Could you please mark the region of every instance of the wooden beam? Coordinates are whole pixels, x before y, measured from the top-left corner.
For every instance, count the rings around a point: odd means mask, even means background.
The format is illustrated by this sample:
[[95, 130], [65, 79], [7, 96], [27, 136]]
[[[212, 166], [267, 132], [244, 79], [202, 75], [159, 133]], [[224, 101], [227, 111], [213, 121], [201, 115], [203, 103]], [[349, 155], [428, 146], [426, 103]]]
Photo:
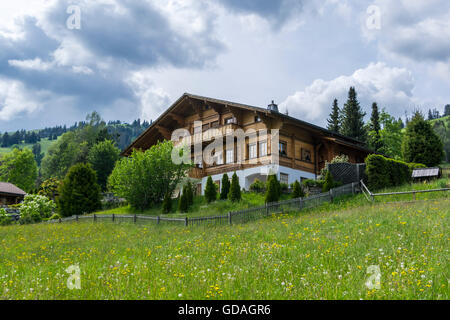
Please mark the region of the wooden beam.
[[185, 118], [177, 114], [173, 113], [169, 113], [169, 116], [179, 124], [177, 125], [184, 126], [185, 120]]
[[172, 135], [170, 131], [167, 129], [159, 125], [156, 125], [155, 128], [157, 129], [164, 139], [169, 140], [170, 140]]

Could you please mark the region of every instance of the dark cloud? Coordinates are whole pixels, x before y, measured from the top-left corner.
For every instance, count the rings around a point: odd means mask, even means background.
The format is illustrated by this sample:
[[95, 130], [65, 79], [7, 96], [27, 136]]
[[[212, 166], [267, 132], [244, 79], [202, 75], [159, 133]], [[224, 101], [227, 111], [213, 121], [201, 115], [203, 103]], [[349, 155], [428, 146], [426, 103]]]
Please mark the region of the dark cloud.
[[[0, 37], [0, 78], [20, 81], [26, 90], [37, 92], [46, 92], [47, 102], [43, 97], [38, 103], [45, 111], [57, 108], [54, 104], [63, 101], [74, 104], [70, 106], [59, 106], [78, 110], [81, 118], [89, 111], [122, 106], [139, 117], [140, 98], [127, 79], [130, 73], [145, 68], [155, 68], [163, 66], [172, 66], [182, 68], [203, 68], [214, 60], [223, 49], [223, 45], [214, 38], [212, 17], [205, 16], [205, 29], [189, 33], [173, 28], [166, 17], [148, 2], [124, 0], [116, 0], [116, 5], [91, 2], [80, 2], [81, 12], [81, 30], [69, 30], [66, 26], [68, 15], [66, 9], [74, 1], [59, 1], [47, 10], [44, 16], [38, 20], [33, 17], [26, 17], [19, 23], [24, 36], [17, 38]], [[63, 60], [57, 57], [62, 54]]]
[[256, 14], [263, 18], [270, 21], [275, 27], [280, 27], [290, 18], [301, 12], [304, 4], [304, 0], [216, 0], [229, 9], [236, 12]]

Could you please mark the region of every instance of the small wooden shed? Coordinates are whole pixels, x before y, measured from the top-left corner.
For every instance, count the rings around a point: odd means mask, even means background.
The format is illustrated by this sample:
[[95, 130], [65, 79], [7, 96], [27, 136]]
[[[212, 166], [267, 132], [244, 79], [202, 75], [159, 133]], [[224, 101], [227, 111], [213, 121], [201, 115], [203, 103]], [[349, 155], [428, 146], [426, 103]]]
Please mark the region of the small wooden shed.
[[24, 198], [26, 194], [27, 193], [16, 186], [10, 183], [4, 182], [0, 182], [0, 205], [10, 205], [20, 203]]

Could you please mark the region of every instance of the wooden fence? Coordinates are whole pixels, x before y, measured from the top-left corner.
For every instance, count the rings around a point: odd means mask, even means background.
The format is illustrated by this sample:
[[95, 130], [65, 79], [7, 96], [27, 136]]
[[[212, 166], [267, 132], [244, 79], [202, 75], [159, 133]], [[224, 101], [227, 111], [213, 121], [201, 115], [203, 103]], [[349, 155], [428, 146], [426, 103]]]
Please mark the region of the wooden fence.
[[157, 225], [162, 223], [189, 226], [212, 225], [228, 225], [244, 223], [275, 214], [293, 211], [298, 211], [309, 208], [313, 208], [318, 206], [325, 202], [332, 202], [334, 198], [348, 194], [355, 194], [361, 191], [359, 183], [352, 183], [332, 189], [328, 192], [322, 193], [304, 198], [300, 198], [271, 203], [262, 206], [250, 208], [234, 212], [230, 212], [224, 215], [197, 217], [193, 217], [175, 218], [160, 216], [128, 215], [95, 215], [79, 215], [53, 220], [47, 221], [47, 223], [58, 223], [74, 221], [76, 222], [86, 220], [120, 222], [147, 223], [152, 223]]

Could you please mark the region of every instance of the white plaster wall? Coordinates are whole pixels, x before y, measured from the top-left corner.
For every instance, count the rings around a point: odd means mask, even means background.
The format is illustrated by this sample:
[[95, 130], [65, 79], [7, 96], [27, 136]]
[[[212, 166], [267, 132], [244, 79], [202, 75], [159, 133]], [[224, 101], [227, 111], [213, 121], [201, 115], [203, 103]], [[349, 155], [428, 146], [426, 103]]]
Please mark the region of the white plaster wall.
[[[261, 174], [261, 172], [267, 172], [268, 166], [260, 166], [251, 168], [235, 171], [238, 176], [240, 186], [248, 190], [255, 177], [256, 177], [264, 182], [267, 176]], [[305, 179], [316, 179], [315, 175], [312, 173], [294, 169], [282, 166], [280, 166], [277, 175], [277, 179], [280, 180], [280, 173], [288, 174], [288, 183], [290, 184], [295, 182], [296, 180], [301, 181], [301, 178]], [[208, 177], [204, 177], [201, 182], [202, 184], [202, 194], [204, 194]], [[222, 180], [223, 174], [220, 174], [211, 176], [213, 181]], [[230, 179], [231, 179], [234, 172], [226, 172]]]

